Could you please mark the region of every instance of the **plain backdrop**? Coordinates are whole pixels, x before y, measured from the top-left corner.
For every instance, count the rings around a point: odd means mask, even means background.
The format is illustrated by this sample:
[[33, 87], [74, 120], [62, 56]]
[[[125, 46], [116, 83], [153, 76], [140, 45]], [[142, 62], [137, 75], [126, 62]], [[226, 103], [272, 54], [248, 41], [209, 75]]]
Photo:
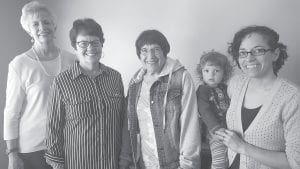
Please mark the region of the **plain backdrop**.
[[[134, 43], [137, 37], [143, 30], [150, 29], [156, 29], [162, 32], [166, 36], [170, 43], [171, 47], [170, 57], [180, 60], [192, 75], [196, 86], [198, 83], [197, 77], [195, 73], [195, 69], [200, 57], [203, 52], [213, 49], [226, 54], [228, 43], [232, 40], [234, 33], [243, 27], [250, 25], [266, 25], [276, 30], [280, 35], [280, 41], [288, 46], [288, 52], [290, 56], [280, 72], [280, 76], [300, 85], [300, 65], [299, 49], [300, 39], [300, 0], [294, 0], [193, 0], [93, 0], [43, 0], [54, 12], [57, 17], [58, 29], [57, 27], [56, 41], [59, 46], [71, 52], [74, 52], [69, 42], [68, 33], [74, 20], [80, 18], [89, 17], [94, 19], [102, 26], [106, 40], [104, 44], [104, 57], [101, 62], [116, 69], [122, 74], [124, 85], [126, 90], [131, 77], [140, 66], [140, 63], [136, 55]], [[1, 112], [0, 119], [0, 135], [2, 136], [0, 142], [0, 169], [7, 169], [7, 158], [5, 154], [5, 143], [3, 140], [3, 111], [5, 104], [5, 94], [8, 63], [17, 55], [27, 50], [31, 47], [30, 38], [21, 27], [20, 23], [21, 7], [30, 0], [1, 0], [0, 9], [1, 26], [0, 27], [0, 48], [1, 54], [0, 69], [0, 108]]]

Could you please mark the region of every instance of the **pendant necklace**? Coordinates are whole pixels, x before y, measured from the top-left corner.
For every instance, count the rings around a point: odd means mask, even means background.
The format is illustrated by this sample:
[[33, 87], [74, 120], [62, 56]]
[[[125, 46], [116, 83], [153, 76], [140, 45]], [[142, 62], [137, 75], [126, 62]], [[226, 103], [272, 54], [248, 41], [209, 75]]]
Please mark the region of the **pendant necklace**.
[[[59, 69], [57, 73], [55, 74], [56, 73], [52, 74], [48, 73], [45, 66], [44, 67], [41, 61], [37, 54], [36, 49], [35, 51], [34, 47], [32, 47], [33, 52], [36, 58], [36, 59], [40, 65], [40, 66], [44, 72], [47, 76], [54, 76], [58, 75], [61, 71], [62, 67], [61, 60], [61, 51], [62, 50], [58, 49], [59, 50], [58, 54], [57, 58], [58, 57], [59, 67]], [[56, 58], [52, 59], [55, 60]], [[50, 61], [52, 61], [51, 59]]]

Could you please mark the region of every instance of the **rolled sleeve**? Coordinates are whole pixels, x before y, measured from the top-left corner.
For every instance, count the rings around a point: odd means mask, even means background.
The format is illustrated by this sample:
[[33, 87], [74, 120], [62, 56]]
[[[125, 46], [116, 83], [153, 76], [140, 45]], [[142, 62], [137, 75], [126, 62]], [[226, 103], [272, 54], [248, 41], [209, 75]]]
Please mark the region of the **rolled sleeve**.
[[65, 109], [61, 94], [56, 80], [55, 79], [50, 90], [48, 109], [48, 117], [47, 136], [48, 134], [46, 141], [47, 150], [45, 154], [47, 161], [55, 163], [64, 163], [64, 137], [63, 133], [65, 122]]
[[181, 128], [180, 135], [180, 157], [179, 159], [180, 163], [180, 167], [185, 169], [200, 168], [200, 154], [201, 146], [200, 123], [200, 119], [198, 115], [197, 106], [197, 101], [196, 97], [195, 88], [190, 75], [188, 72], [184, 72], [183, 77], [182, 86], [183, 84], [182, 107], [182, 113], [180, 119], [180, 124]]
[[18, 75], [12, 65], [11, 64], [9, 65], [7, 81], [6, 96], [6, 103], [4, 111], [4, 140], [8, 140], [17, 139], [19, 135], [19, 124], [21, 116], [21, 112], [24, 98], [25, 98], [25, 92], [21, 82], [20, 76]]
[[283, 121], [284, 133], [286, 144], [286, 153], [288, 161], [292, 169], [300, 168], [300, 117], [300, 94], [298, 93], [291, 98], [286, 106], [286, 109], [283, 110], [283, 115], [282, 113]]

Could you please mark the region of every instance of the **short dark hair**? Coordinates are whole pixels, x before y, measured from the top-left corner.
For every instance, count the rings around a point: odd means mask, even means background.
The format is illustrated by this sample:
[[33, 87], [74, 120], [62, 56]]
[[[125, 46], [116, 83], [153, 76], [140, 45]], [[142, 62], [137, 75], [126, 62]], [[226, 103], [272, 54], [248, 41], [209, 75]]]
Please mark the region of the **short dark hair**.
[[162, 50], [165, 57], [166, 57], [170, 50], [170, 46], [169, 43], [167, 39], [162, 33], [157, 30], [145, 30], [139, 35], [135, 43], [136, 49], [136, 53], [140, 59], [140, 51], [143, 46], [147, 44], [156, 44], [160, 46]]
[[81, 19], [78, 19], [73, 22], [73, 25], [69, 33], [69, 35], [72, 47], [75, 49], [76, 49], [76, 39], [79, 33], [82, 32], [86, 33], [88, 35], [99, 37], [100, 40], [102, 44], [104, 43], [105, 39], [104, 40], [104, 35], [101, 27], [96, 21], [90, 18], [85, 18]]
[[205, 53], [201, 56], [200, 61], [197, 65], [197, 66], [196, 70], [201, 81], [203, 81], [203, 75], [202, 70], [206, 64], [207, 63], [211, 63], [212, 65], [219, 66], [224, 72], [223, 76], [222, 83], [226, 83], [229, 79], [231, 76], [233, 68], [232, 67], [231, 63], [227, 57], [223, 54], [212, 50], [212, 51]]
[[280, 51], [279, 56], [277, 60], [273, 62], [273, 71], [275, 75], [277, 75], [279, 70], [284, 64], [285, 60], [289, 57], [286, 51], [287, 49], [286, 45], [283, 44], [279, 42], [279, 34], [274, 30], [268, 27], [264, 26], [259, 26], [253, 25], [255, 26], [249, 26], [244, 28], [240, 30], [235, 34], [232, 42], [228, 48], [228, 52], [232, 55], [234, 60], [238, 66], [240, 68], [241, 68], [238, 60], [239, 58], [239, 49], [242, 42], [245, 37], [250, 34], [256, 33], [260, 35], [261, 35], [267, 39], [267, 42], [270, 47], [270, 48], [274, 50], [278, 48]]

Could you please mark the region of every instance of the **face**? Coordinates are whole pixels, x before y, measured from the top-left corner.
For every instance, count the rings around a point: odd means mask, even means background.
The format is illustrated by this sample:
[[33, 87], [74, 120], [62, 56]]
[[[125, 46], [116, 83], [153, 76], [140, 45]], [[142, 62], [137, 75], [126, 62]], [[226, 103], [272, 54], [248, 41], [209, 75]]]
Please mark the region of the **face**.
[[55, 37], [54, 35], [56, 28], [56, 27], [51, 17], [49, 17], [49, 13], [45, 11], [41, 10], [41, 11], [35, 13], [29, 18], [29, 22], [28, 24], [29, 28], [29, 32], [30, 36], [32, 36], [35, 42], [42, 44], [50, 41], [52, 42]]
[[202, 70], [203, 77], [203, 81], [208, 85], [211, 87], [215, 87], [223, 80], [224, 70], [220, 67], [212, 64], [208, 62], [208, 63], [205, 64]]
[[141, 47], [140, 55], [140, 59], [144, 68], [146, 68], [147, 72], [148, 73], [153, 74], [159, 74], [165, 64], [166, 60], [166, 56], [164, 56], [163, 51], [159, 45], [155, 44], [147, 44]]
[[83, 34], [79, 34], [76, 39], [76, 54], [79, 61], [81, 65], [89, 65], [97, 63], [99, 63], [102, 53], [102, 49], [103, 45], [100, 41], [99, 37], [88, 35]]
[[[275, 51], [271, 50], [269, 45], [267, 43], [267, 39], [263, 36], [259, 34], [255, 33], [247, 35], [243, 40], [240, 46], [239, 52], [242, 53], [248, 52], [248, 55], [243, 57], [239, 56], [239, 63], [243, 72], [247, 74], [249, 77], [258, 78], [263, 78], [270, 75], [273, 75], [273, 68], [272, 64], [278, 57], [278, 50], [276, 49]], [[260, 54], [254, 54], [256, 53], [262, 53]], [[265, 52], [260, 52], [260, 51], [264, 51]], [[253, 52], [249, 53], [251, 51]]]

